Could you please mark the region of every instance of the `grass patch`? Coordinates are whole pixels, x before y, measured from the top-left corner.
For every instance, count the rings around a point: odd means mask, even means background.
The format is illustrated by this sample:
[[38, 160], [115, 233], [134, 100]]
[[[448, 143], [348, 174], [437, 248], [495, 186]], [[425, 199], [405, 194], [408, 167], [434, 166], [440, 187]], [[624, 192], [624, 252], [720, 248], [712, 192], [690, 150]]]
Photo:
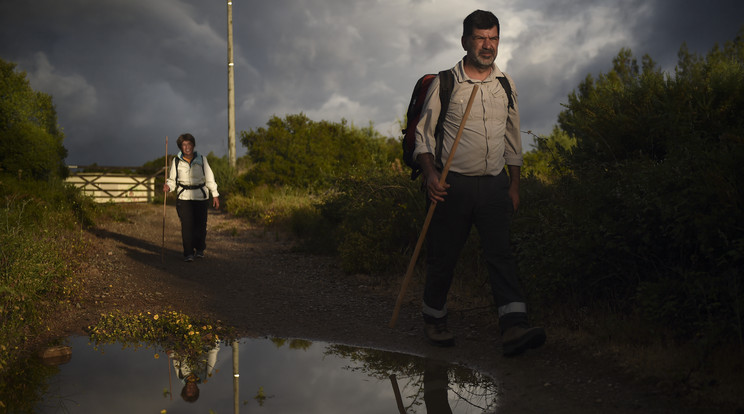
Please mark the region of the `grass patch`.
[[251, 191], [250, 195], [232, 195], [226, 202], [227, 211], [236, 216], [245, 218], [268, 228], [280, 228], [287, 229], [291, 228], [292, 218], [296, 211], [312, 211], [316, 197], [311, 193], [305, 190], [300, 190], [284, 187], [260, 186]]

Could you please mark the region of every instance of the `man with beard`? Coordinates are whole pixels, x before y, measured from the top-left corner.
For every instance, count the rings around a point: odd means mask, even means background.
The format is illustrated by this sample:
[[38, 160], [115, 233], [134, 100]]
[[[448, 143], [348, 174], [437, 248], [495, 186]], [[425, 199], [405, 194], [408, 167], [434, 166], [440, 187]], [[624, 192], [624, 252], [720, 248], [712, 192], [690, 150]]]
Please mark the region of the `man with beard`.
[[[495, 65], [499, 42], [500, 24], [494, 13], [477, 10], [464, 19], [461, 43], [467, 55], [451, 70], [454, 80], [452, 93], [442, 125], [439, 145], [435, 136], [436, 124], [442, 109], [439, 94], [440, 75], [430, 85], [416, 132], [416, 146], [413, 155], [422, 168], [429, 203], [438, 203], [427, 234], [426, 278], [422, 310], [427, 338], [437, 346], [454, 346], [454, 335], [448, 330], [446, 301], [459, 255], [474, 224], [479, 232], [493, 296], [497, 307], [504, 356], [512, 356], [542, 345], [546, 338], [544, 329], [529, 326], [526, 305], [509, 240], [509, 221], [519, 205], [519, 182], [522, 153], [516, 92], [513, 81]], [[442, 168], [450, 153], [474, 85], [480, 85], [444, 185], [439, 184]], [[512, 100], [500, 82], [499, 77], [506, 77], [512, 91]]]

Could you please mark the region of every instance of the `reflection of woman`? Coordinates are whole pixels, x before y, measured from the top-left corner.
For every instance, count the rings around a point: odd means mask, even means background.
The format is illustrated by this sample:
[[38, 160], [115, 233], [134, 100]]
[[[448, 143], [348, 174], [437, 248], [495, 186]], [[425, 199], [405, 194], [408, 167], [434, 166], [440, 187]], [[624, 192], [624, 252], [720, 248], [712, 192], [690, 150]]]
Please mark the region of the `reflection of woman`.
[[184, 385], [181, 392], [182, 398], [188, 402], [195, 402], [199, 397], [200, 391], [197, 384], [205, 383], [212, 374], [217, 358], [217, 354], [219, 350], [219, 344], [216, 344], [210, 351], [204, 354], [198, 361], [196, 367], [190, 367], [185, 360], [179, 358], [172, 350], [167, 353], [173, 360], [173, 366], [176, 374], [179, 379]]
[[197, 258], [203, 258], [206, 245], [207, 212], [210, 193], [213, 197], [213, 205], [215, 209], [219, 209], [219, 194], [213, 173], [206, 158], [195, 151], [195, 139], [190, 133], [180, 135], [176, 143], [181, 151], [173, 160], [164, 188], [164, 192], [177, 191], [177, 211], [181, 225], [184, 261], [190, 262]]

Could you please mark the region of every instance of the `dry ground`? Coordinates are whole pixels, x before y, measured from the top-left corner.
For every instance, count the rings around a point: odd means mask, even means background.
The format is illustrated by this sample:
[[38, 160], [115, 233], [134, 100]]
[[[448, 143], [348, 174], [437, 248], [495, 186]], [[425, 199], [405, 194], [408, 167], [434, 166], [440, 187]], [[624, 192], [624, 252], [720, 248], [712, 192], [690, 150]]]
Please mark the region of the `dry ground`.
[[293, 252], [289, 240], [219, 211], [210, 210], [206, 258], [192, 263], [183, 263], [180, 252], [180, 228], [174, 207], [167, 206], [165, 248], [163, 256], [163, 206], [134, 205], [124, 207], [125, 220], [99, 223], [99, 227], [83, 236], [92, 240], [90, 256], [82, 271], [82, 301], [68, 318], [60, 318], [55, 332], [61, 335], [83, 332], [84, 327], [96, 322], [99, 315], [114, 309], [158, 312], [164, 310], [178, 310], [196, 317], [205, 317], [234, 326], [242, 336], [273, 336], [313, 340], [398, 351], [463, 364], [489, 374], [500, 384], [503, 394], [501, 413], [642, 413], [733, 412], [695, 406], [696, 398], [681, 398], [659, 381], [640, 381], [621, 369], [600, 350], [572, 347], [564, 337], [550, 334], [545, 347], [508, 360], [501, 356], [499, 340], [490, 319], [474, 313], [452, 313], [450, 325], [459, 338], [456, 347], [444, 349], [431, 346], [423, 339], [419, 308], [421, 293], [416, 286], [410, 288], [395, 329], [388, 327], [398, 292], [380, 287], [371, 277], [344, 275], [329, 257], [310, 256]]

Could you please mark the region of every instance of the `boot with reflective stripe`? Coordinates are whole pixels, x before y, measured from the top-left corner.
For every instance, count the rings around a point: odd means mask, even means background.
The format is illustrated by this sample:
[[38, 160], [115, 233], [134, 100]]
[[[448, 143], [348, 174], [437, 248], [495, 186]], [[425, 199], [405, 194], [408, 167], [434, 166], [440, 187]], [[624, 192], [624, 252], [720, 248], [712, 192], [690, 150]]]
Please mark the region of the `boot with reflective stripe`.
[[520, 354], [529, 349], [537, 348], [543, 345], [546, 340], [546, 334], [544, 328], [536, 327], [521, 326], [517, 325], [507, 329], [502, 336], [503, 356], [515, 356]]

